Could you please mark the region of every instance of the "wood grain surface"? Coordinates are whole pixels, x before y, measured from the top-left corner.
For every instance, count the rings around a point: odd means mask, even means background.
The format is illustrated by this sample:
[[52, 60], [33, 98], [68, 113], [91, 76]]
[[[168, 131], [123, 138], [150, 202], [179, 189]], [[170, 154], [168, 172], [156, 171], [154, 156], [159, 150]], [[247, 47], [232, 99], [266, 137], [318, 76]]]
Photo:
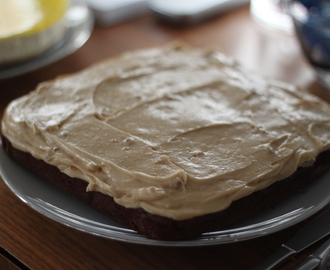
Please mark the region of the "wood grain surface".
[[[252, 240], [222, 245], [202, 247], [164, 247], [146, 246], [109, 240], [73, 229], [58, 223], [38, 213], [25, 204], [11, 192], [0, 178], [0, 244], [3, 251], [0, 255], [0, 269], [6, 269], [8, 260], [13, 264], [17, 264], [19, 268], [39, 270], [50, 269], [210, 269], [247, 269], [275, 250], [308, 220], [280, 232]], [[52, 79], [62, 74], [72, 73], [108, 57], [112, 57], [129, 50], [157, 46], [179, 39], [199, 48], [209, 46], [219, 48], [226, 54], [234, 58], [251, 71], [272, 78], [297, 84], [329, 101], [329, 92], [315, 81], [313, 72], [302, 56], [294, 35], [285, 35], [268, 31], [255, 24], [250, 17], [248, 6], [244, 6], [194, 27], [176, 27], [159, 22], [153, 14], [122, 24], [107, 28], [95, 28], [89, 41], [75, 53], [55, 63], [36, 71], [18, 77], [0, 81], [0, 118], [6, 106], [12, 100], [33, 90], [39, 82]], [[322, 244], [318, 242], [302, 254], [288, 261], [281, 269], [291, 269]]]

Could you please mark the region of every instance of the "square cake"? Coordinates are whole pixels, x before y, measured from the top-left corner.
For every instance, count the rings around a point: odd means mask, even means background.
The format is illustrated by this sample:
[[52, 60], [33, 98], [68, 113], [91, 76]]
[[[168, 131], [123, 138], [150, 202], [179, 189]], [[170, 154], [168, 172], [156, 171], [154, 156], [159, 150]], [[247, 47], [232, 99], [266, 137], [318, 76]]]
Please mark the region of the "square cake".
[[234, 61], [214, 49], [197, 49], [181, 44], [171, 44], [163, 47], [136, 51], [99, 63], [77, 73], [60, 77], [52, 81], [41, 83], [36, 90], [10, 103], [6, 110], [1, 124], [2, 142], [7, 153], [22, 164], [56, 186], [70, 193], [100, 212], [149, 238], [168, 240], [186, 239], [221, 227], [268, 207], [287, 196], [329, 169], [330, 127], [330, 106], [318, 98], [291, 85], [264, 79], [245, 70]]

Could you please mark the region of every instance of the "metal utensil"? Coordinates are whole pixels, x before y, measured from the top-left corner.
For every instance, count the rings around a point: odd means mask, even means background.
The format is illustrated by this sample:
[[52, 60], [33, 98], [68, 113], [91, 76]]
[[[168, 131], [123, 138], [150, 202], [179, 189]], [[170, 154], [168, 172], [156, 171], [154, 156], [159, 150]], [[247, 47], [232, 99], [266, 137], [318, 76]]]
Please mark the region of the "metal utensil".
[[[259, 269], [262, 270], [268, 270], [272, 269], [282, 263], [288, 258], [297, 254], [308, 247], [330, 234], [330, 210], [328, 210], [318, 216], [302, 228], [288, 241], [273, 253], [265, 259], [256, 265], [251, 269], [255, 270]], [[319, 256], [320, 254], [315, 253], [316, 256]], [[321, 253], [324, 250], [320, 250]]]
[[329, 270], [330, 268], [330, 239], [329, 239], [315, 252], [311, 255], [302, 263], [295, 269], [298, 270], [306, 270], [315, 269], [317, 266], [319, 270]]

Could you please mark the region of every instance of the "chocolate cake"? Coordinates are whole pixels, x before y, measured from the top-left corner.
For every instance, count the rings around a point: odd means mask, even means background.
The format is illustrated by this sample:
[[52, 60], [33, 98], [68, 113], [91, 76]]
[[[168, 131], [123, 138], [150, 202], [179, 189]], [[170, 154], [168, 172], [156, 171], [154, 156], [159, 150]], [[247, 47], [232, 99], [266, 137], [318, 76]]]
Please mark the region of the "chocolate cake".
[[16, 160], [45, 179], [76, 197], [105, 215], [150, 238], [166, 240], [186, 239], [224, 226], [266, 208], [291, 194], [329, 169], [330, 125], [330, 107], [325, 102], [293, 86], [260, 78], [247, 72], [236, 63], [216, 50], [196, 49], [181, 45], [171, 45], [163, 47], [132, 52], [116, 58], [105, 61], [80, 72], [40, 84], [36, 90], [25, 96], [12, 102], [6, 110], [1, 127], [3, 145], [6, 152]]

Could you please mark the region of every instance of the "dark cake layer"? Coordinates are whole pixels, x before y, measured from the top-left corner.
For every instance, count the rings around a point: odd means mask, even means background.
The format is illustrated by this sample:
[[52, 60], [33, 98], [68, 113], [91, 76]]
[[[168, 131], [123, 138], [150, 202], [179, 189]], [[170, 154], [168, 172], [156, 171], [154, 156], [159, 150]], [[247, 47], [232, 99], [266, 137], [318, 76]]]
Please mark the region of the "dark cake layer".
[[2, 141], [4, 149], [11, 157], [30, 170], [59, 188], [69, 193], [89, 206], [110, 218], [120, 223], [126, 227], [134, 230], [152, 239], [167, 240], [174, 240], [185, 239], [197, 236], [205, 232], [213, 231], [268, 208], [295, 192], [311, 181], [315, 179], [330, 168], [330, 151], [323, 152], [318, 157], [316, 161], [312, 166], [299, 168], [293, 175], [264, 189], [232, 203], [230, 207], [220, 212], [205, 215], [185, 220], [176, 220], [156, 215], [151, 214], [142, 209], [127, 208], [116, 203], [111, 197], [98, 192], [86, 192], [87, 182], [76, 178], [72, 178], [65, 174], [55, 167], [35, 158], [28, 153], [19, 150], [13, 147], [9, 140], [2, 136]]

